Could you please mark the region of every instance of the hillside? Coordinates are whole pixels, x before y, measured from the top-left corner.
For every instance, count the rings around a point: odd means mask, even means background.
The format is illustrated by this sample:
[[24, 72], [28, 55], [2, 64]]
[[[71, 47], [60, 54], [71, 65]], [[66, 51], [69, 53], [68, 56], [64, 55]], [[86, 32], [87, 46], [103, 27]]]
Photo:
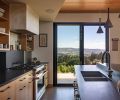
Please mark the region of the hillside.
[[[79, 49], [77, 48], [58, 48], [58, 54], [68, 54], [79, 55]], [[97, 54], [101, 52], [105, 52], [104, 51], [103, 49], [88, 49], [86, 48], [84, 52], [85, 55], [89, 55], [93, 52]]]

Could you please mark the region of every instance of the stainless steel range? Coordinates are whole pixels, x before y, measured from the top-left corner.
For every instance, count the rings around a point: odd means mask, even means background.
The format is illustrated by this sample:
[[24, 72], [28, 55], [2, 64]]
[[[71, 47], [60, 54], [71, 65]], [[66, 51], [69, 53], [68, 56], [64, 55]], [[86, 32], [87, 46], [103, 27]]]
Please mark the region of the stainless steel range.
[[45, 66], [44, 65], [40, 65], [36, 67], [34, 67], [34, 99], [36, 100], [40, 100], [40, 99], [44, 93], [45, 91], [44, 77], [44, 76], [46, 72]]

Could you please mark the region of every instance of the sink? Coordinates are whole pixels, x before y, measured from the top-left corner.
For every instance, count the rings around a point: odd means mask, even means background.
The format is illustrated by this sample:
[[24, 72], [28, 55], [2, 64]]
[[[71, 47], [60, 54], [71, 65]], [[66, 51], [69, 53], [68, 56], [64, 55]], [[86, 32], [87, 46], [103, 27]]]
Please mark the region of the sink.
[[109, 81], [109, 79], [104, 75], [100, 72], [98, 71], [81, 71], [81, 73], [85, 81]]
[[101, 72], [97, 71], [81, 71], [81, 72], [84, 78], [85, 77], [105, 77]]
[[98, 77], [100, 78], [94, 77], [93, 77], [89, 78], [91, 77], [87, 78], [89, 77], [84, 77], [84, 80], [87, 81], [109, 81], [109, 79], [107, 78], [102, 78]]

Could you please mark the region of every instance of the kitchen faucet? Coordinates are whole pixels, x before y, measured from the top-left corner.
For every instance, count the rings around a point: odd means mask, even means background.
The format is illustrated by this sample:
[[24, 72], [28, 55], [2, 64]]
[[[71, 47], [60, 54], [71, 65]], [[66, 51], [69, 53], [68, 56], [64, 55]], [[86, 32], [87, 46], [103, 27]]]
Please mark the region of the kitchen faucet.
[[106, 57], [106, 60], [105, 60], [107, 64], [108, 68], [108, 77], [110, 77], [111, 79], [112, 75], [112, 71], [110, 65], [110, 55], [109, 51], [105, 51], [102, 56], [102, 64], [104, 61], [104, 57]]

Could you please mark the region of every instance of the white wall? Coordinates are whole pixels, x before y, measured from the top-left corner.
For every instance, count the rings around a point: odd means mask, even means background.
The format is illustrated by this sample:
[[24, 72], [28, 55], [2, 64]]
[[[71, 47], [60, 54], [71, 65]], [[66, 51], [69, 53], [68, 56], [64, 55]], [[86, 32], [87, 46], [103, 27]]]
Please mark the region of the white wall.
[[51, 22], [40, 22], [40, 33], [47, 33], [48, 35], [48, 47], [39, 47], [39, 35], [37, 35], [35, 36], [34, 51], [32, 53], [32, 57], [37, 57], [39, 61], [44, 62], [48, 62], [49, 64], [48, 68], [49, 72], [48, 74], [49, 78], [49, 84], [52, 84], [53, 82], [53, 23]]
[[[49, 63], [49, 84], [52, 84], [53, 80], [53, 23], [51, 22], [43, 22], [41, 23], [40, 24], [40, 33], [48, 33], [48, 47], [46, 48], [39, 48], [38, 40], [39, 41], [38, 36], [35, 37], [35, 49], [33, 53], [33, 57], [39, 57], [37, 58], [41, 61], [48, 61]], [[102, 18], [102, 21], [105, 22], [107, 18], [107, 14], [103, 13], [105, 14], [88, 13], [79, 13], [75, 14], [69, 13], [65, 13], [61, 14], [57, 14], [59, 15], [57, 16], [55, 22], [98, 22], [99, 18]], [[114, 14], [110, 14], [110, 18], [112, 22], [114, 27], [110, 29], [110, 49], [111, 47], [111, 39], [114, 38], [120, 38], [120, 19], [118, 18], [118, 14], [116, 13], [112, 13]], [[120, 63], [120, 46], [119, 47], [119, 51], [111, 51], [111, 62], [114, 63], [118, 63], [116, 64]], [[119, 43], [120, 44], [120, 40]]]

